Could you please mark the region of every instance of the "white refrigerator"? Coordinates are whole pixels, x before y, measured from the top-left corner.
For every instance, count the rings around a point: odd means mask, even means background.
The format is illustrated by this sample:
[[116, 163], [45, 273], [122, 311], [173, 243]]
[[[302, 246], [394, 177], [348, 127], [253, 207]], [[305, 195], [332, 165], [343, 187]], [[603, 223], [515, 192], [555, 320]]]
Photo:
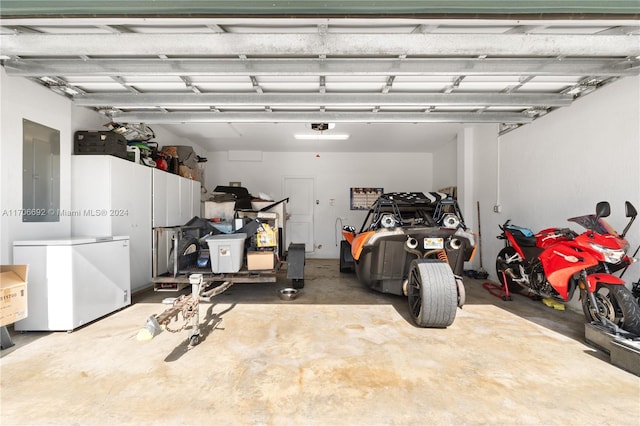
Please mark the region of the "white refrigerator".
[[121, 236], [112, 237], [76, 237], [52, 240], [14, 241], [13, 246], [14, 263], [29, 265], [29, 277], [27, 289], [28, 317], [13, 324], [16, 331], [70, 331], [131, 304], [131, 299], [129, 237]]

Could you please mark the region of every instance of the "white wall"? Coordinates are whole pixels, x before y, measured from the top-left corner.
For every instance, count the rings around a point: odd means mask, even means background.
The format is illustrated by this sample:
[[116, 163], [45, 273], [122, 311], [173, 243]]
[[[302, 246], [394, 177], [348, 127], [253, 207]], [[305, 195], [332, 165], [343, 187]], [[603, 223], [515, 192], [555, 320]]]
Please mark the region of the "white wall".
[[[94, 111], [87, 108], [83, 108], [73, 107], [70, 101], [68, 101], [60, 96], [59, 96], [63, 101], [67, 101], [70, 105], [71, 117], [72, 135], [77, 131], [109, 130], [105, 126], [109, 121], [109, 119], [102, 115], [97, 113]], [[74, 152], [72, 143], [70, 153]]]
[[498, 166], [497, 145], [499, 127], [494, 124], [481, 124], [473, 126], [468, 126], [458, 135], [458, 202], [463, 212], [466, 225], [476, 234], [476, 253], [471, 263], [465, 266], [467, 268], [488, 270], [493, 269], [494, 259], [485, 254], [485, 247], [488, 239], [495, 240], [493, 229], [487, 229], [487, 225], [484, 220], [493, 210], [493, 206], [498, 195], [496, 183]]
[[[612, 214], [608, 222], [621, 232], [627, 222], [624, 216], [624, 201], [628, 200], [640, 209], [640, 77], [629, 77], [613, 83], [574, 102], [572, 106], [554, 112], [495, 140], [483, 138], [484, 149], [476, 151], [476, 195], [482, 206], [483, 255], [487, 269], [495, 280], [494, 258], [503, 245], [495, 237], [498, 233], [498, 225], [509, 219], [516, 224], [537, 230], [552, 226], [568, 226], [578, 231], [580, 226], [566, 221], [570, 217], [594, 212], [596, 203], [605, 200], [611, 202]], [[640, 243], [640, 223], [635, 223], [627, 236], [633, 252]], [[625, 275], [626, 281], [636, 281], [640, 273], [640, 268], [637, 263]], [[502, 213], [492, 213], [491, 208], [498, 198], [502, 208]]]
[[[261, 161], [229, 161], [227, 152], [209, 152], [208, 157], [206, 186], [210, 192], [218, 185], [228, 185], [230, 181], [240, 181], [252, 195], [257, 195], [261, 192], [266, 193], [276, 200], [286, 198], [289, 194], [283, 194], [283, 177], [315, 177], [315, 199], [320, 200], [314, 211], [315, 227], [314, 231], [316, 249], [307, 257], [328, 258], [339, 258], [340, 223], [360, 227], [365, 215], [362, 211], [350, 211], [349, 188], [354, 187], [383, 187], [385, 192], [400, 191], [433, 191], [432, 169], [433, 165], [432, 155], [427, 153], [394, 154], [384, 153], [299, 153], [263, 152]], [[332, 207], [329, 202], [330, 198], [336, 200]]]
[[0, 242], [0, 256], [2, 264], [12, 264], [12, 242], [16, 240], [42, 238], [53, 238], [69, 236], [70, 231], [70, 217], [61, 217], [60, 222], [38, 223], [23, 223], [21, 217], [11, 214], [13, 210], [22, 209], [22, 120], [26, 119], [56, 129], [60, 131], [60, 208], [70, 210], [70, 154], [72, 150], [72, 106], [69, 101], [38, 85], [23, 78], [8, 77], [3, 68], [0, 72], [1, 101], [0, 120], [2, 124], [0, 131], [1, 205], [2, 215], [0, 219], [1, 227]]
[[443, 144], [438, 150], [433, 153], [433, 190], [437, 190], [445, 187], [456, 186], [457, 184], [457, 144], [455, 138]]

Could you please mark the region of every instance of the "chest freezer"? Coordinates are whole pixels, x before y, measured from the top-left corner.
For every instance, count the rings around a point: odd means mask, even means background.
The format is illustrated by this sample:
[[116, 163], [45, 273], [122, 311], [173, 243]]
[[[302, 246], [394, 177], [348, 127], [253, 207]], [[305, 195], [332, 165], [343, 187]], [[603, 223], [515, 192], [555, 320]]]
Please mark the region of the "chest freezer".
[[63, 239], [49, 240], [14, 241], [13, 246], [14, 264], [29, 264], [29, 284], [27, 288], [28, 317], [15, 323], [14, 326], [16, 331], [70, 331], [131, 304], [129, 237], [123, 236], [112, 237], [76, 237]]

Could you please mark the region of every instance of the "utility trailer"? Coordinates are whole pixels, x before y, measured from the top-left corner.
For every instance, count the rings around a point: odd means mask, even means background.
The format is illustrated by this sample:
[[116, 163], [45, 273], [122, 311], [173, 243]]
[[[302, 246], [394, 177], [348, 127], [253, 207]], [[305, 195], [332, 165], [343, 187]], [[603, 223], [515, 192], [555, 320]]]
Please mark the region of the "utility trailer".
[[[163, 300], [163, 304], [172, 305], [161, 313], [150, 317], [144, 327], [138, 334], [138, 340], [149, 340], [164, 330], [175, 332], [184, 331], [191, 322], [189, 346], [196, 346], [200, 341], [199, 318], [199, 302], [211, 302], [212, 298], [222, 293], [235, 284], [240, 283], [275, 283], [279, 275], [286, 268], [286, 278], [291, 280], [291, 288], [300, 289], [304, 287], [305, 244], [291, 243], [285, 252], [276, 247], [274, 254], [277, 258], [272, 269], [264, 270], [248, 270], [245, 264], [237, 272], [219, 273], [213, 272], [211, 267], [184, 266], [184, 256], [193, 256], [190, 246], [194, 238], [192, 233], [200, 231], [198, 226], [187, 225], [178, 227], [158, 228], [154, 229], [153, 250], [153, 274], [152, 281], [155, 291], [178, 292], [190, 286], [191, 294]], [[165, 263], [160, 262], [159, 253], [163, 253], [160, 234], [168, 233], [171, 248], [166, 267], [171, 273], [159, 274], [158, 270], [165, 269]], [[182, 326], [171, 329], [170, 323], [182, 321]]]

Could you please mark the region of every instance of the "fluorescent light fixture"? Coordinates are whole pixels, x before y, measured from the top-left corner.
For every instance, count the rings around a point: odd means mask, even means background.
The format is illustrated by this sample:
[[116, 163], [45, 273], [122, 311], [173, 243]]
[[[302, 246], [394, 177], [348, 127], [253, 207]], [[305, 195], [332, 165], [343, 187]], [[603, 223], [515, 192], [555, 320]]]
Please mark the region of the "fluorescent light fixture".
[[44, 77], [40, 77], [40, 80], [45, 83], [50, 84], [59, 84], [57, 83], [59, 82], [52, 78], [47, 76], [42, 76]]
[[80, 92], [73, 88], [68, 86], [63, 86], [62, 85], [61, 90], [68, 94], [72, 96], [75, 96], [79, 94]]
[[316, 133], [314, 134], [294, 134], [295, 139], [302, 140], [345, 140], [349, 139], [350, 135], [348, 134], [330, 133], [324, 134], [326, 133]]

